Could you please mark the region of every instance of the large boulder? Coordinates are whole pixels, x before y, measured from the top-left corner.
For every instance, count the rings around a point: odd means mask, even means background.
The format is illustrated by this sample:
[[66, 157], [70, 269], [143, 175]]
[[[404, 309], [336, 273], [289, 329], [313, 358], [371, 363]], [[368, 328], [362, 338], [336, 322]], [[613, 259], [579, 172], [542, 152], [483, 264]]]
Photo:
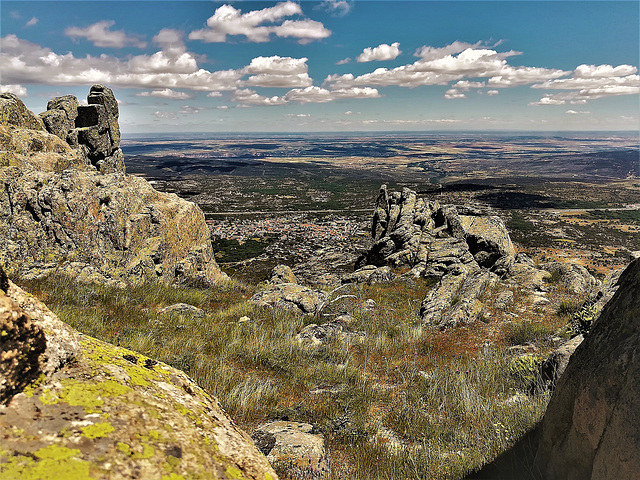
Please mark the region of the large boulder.
[[0, 236], [6, 240], [5, 248], [0, 251], [0, 259], [7, 266], [7, 270], [24, 276], [35, 277], [55, 271], [77, 272], [80, 264], [91, 266], [107, 280], [114, 279], [134, 283], [150, 281], [172, 282], [190, 277], [211, 284], [227, 277], [220, 271], [215, 261], [203, 212], [194, 204], [181, 199], [175, 195], [158, 192], [144, 179], [120, 173], [103, 175], [93, 171], [66, 170], [61, 173], [0, 169], [0, 183], [5, 186], [0, 192]]
[[[7, 293], [0, 292], [0, 317], [2, 321], [3, 349], [2, 367], [5, 374], [5, 362], [11, 363], [10, 378], [21, 380], [11, 384], [12, 389], [2, 388], [4, 404], [0, 406], [0, 430], [2, 434], [0, 461], [3, 478], [60, 478], [71, 479], [190, 478], [276, 480], [277, 476], [264, 457], [245, 433], [234, 425], [215, 399], [207, 394], [182, 372], [137, 353], [77, 334], [63, 324], [41, 304], [37, 303], [11, 283]], [[40, 350], [41, 338], [44, 334], [47, 351], [51, 344], [61, 346], [56, 336], [66, 337], [73, 333], [73, 342], [66, 345], [67, 360], [74, 359], [73, 363], [60, 363]], [[4, 337], [11, 337], [11, 346], [25, 346], [17, 339], [31, 336], [35, 350], [26, 355], [5, 359]], [[30, 311], [18, 305], [22, 302], [32, 303]], [[25, 377], [12, 374], [19, 371], [28, 372]]]
[[640, 258], [632, 262], [619, 278], [617, 291], [605, 307], [586, 338], [572, 355], [564, 374], [560, 378], [542, 422], [536, 464], [544, 479], [626, 479], [637, 478], [640, 471], [640, 399], [638, 395], [640, 388], [640, 307]]
[[586, 295], [590, 294], [594, 287], [598, 286], [598, 282], [589, 272], [584, 266], [578, 264], [562, 262], [549, 262], [541, 265], [541, 268], [559, 276], [559, 283], [569, 292], [578, 295]]
[[250, 301], [258, 306], [263, 307], [289, 310], [295, 313], [310, 314], [314, 314], [318, 313], [327, 301], [328, 296], [325, 292], [313, 289], [292, 283], [284, 283], [271, 286], [255, 294], [251, 297]]

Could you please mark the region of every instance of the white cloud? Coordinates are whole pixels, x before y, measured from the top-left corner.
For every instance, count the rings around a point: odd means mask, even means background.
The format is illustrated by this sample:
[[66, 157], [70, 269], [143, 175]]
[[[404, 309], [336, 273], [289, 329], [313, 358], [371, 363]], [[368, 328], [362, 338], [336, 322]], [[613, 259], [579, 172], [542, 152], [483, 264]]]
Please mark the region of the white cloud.
[[243, 105], [250, 105], [269, 106], [282, 105], [288, 102], [283, 97], [277, 96], [268, 97], [259, 94], [253, 90], [247, 89], [242, 89], [234, 92], [232, 99], [237, 102]]
[[365, 85], [384, 86], [394, 85], [411, 88], [426, 85], [445, 85], [458, 79], [461, 87], [452, 86], [460, 90], [467, 90], [466, 85], [474, 89], [483, 82], [465, 79], [489, 78], [488, 82], [481, 86], [506, 87], [526, 84], [558, 78], [569, 73], [560, 70], [532, 67], [513, 67], [507, 64], [507, 58], [522, 53], [513, 51], [500, 52], [487, 48], [480, 48], [481, 43], [471, 44], [457, 41], [449, 45], [440, 48], [425, 46], [416, 51], [415, 55], [421, 57], [416, 62], [391, 69], [379, 68], [372, 72], [357, 76], [349, 73], [342, 75], [329, 75], [325, 80], [325, 84], [337, 88], [346, 88]]
[[203, 91], [235, 90], [242, 75], [240, 71], [228, 70], [211, 72], [199, 67], [193, 55], [187, 52], [171, 51], [159, 51], [152, 55], [139, 55], [124, 61], [110, 55], [90, 56], [76, 58], [71, 52], [64, 55], [56, 54], [50, 49], [19, 38], [14, 35], [8, 35], [0, 40], [0, 67], [5, 81], [18, 84], [81, 85], [96, 83], [108, 84], [113, 87], [156, 89], [179, 88]]
[[537, 102], [532, 102], [528, 104], [533, 106], [536, 105], [563, 105], [567, 102], [565, 100], [558, 98], [553, 98], [553, 96], [546, 96]]
[[30, 19], [30, 20], [26, 22], [25, 26], [28, 27], [34, 26], [38, 23], [39, 19], [35, 16]]
[[113, 21], [100, 21], [85, 28], [75, 27], [69, 27], [64, 31], [65, 35], [74, 38], [85, 38], [98, 47], [115, 48], [122, 48], [130, 45], [141, 48], [146, 47], [146, 43], [135, 36], [127, 35], [124, 30], [112, 31], [108, 29], [116, 23]]
[[459, 90], [466, 91], [467, 91], [473, 88], [480, 88], [485, 87], [485, 83], [483, 82], [469, 81], [465, 80], [461, 80], [461, 81], [456, 82], [452, 87]]
[[344, 112], [344, 115], [351, 115], [354, 113], [351, 111], [348, 111]]
[[186, 115], [195, 114], [199, 113], [202, 109], [201, 107], [196, 107], [185, 105], [180, 109], [178, 113], [181, 114]]
[[[291, 1], [279, 3], [272, 7], [252, 11], [243, 14], [241, 10], [237, 9], [230, 5], [221, 5], [207, 21], [207, 28], [194, 31], [189, 34], [189, 40], [201, 40], [208, 43], [219, 42], [225, 42], [228, 35], [241, 35], [253, 42], [268, 42], [272, 34], [281, 37], [293, 37], [299, 39], [300, 44], [328, 37], [331, 33], [322, 23], [308, 19], [300, 20], [283, 20], [284, 18], [303, 14], [300, 5]], [[277, 23], [283, 21], [278, 25], [262, 25], [266, 23]]]
[[346, 58], [341, 60], [340, 60], [336, 62], [336, 65], [340, 65], [347, 64], [351, 62], [351, 58], [349, 57]]
[[229, 106], [225, 105], [221, 105], [223, 106], [216, 106], [215, 109], [221, 110], [225, 110], [229, 109]]
[[160, 47], [164, 51], [172, 53], [174, 55], [181, 53], [186, 52], [186, 47], [183, 39], [184, 35], [182, 31], [166, 28], [161, 30], [152, 38], [152, 42]]
[[485, 93], [489, 96], [494, 96], [499, 94], [500, 93], [499, 90], [489, 90]]
[[639, 70], [636, 67], [626, 64], [613, 67], [610, 65], [598, 65], [600, 66], [582, 64], [575, 69], [574, 76], [578, 78], [609, 77], [626, 76], [634, 74]]
[[222, 97], [222, 93], [217, 91], [215, 91], [207, 94], [207, 97]]
[[571, 109], [564, 112], [567, 114], [573, 115], [577, 115], [590, 114], [590, 112], [588, 111], [576, 111]]
[[137, 93], [136, 96], [145, 97], [153, 97], [175, 99], [179, 99], [181, 100], [193, 98], [193, 96], [185, 92], [180, 92], [167, 88], [165, 89], [149, 91], [145, 91]]
[[241, 83], [245, 86], [264, 87], [294, 88], [292, 87], [304, 87], [311, 86], [313, 82], [307, 73], [303, 73], [305, 74], [285, 75], [261, 74], [252, 76]]
[[325, 0], [317, 7], [326, 11], [330, 14], [334, 16], [341, 17], [346, 16], [350, 11], [353, 5], [353, 0], [349, 1], [345, 0]]
[[307, 58], [295, 58], [287, 57], [274, 56], [270, 57], [257, 57], [253, 59], [250, 64], [242, 70], [243, 73], [254, 74], [242, 83], [245, 86], [275, 87], [284, 88], [306, 87], [312, 85], [312, 80], [307, 73]]
[[171, 112], [165, 112], [157, 111], [153, 114], [159, 119], [177, 119], [177, 117], [175, 113]]
[[369, 87], [361, 88], [355, 87], [343, 89], [329, 90], [315, 86], [311, 86], [303, 89], [294, 89], [288, 92], [284, 98], [288, 101], [293, 101], [301, 103], [323, 103], [330, 102], [335, 100], [348, 98], [352, 99], [375, 98], [381, 97], [378, 90]]
[[308, 58], [304, 57], [302, 58], [282, 57], [275, 55], [277, 56], [265, 57], [257, 57], [252, 59], [250, 64], [242, 70], [248, 74], [295, 74], [306, 73], [308, 70], [307, 62]]
[[446, 99], [461, 99], [466, 97], [466, 95], [458, 90], [454, 88], [453, 88], [446, 91], [444, 97]]
[[581, 65], [574, 70], [574, 77], [555, 79], [532, 85], [532, 88], [555, 90], [570, 90], [566, 92], [551, 94], [547, 94], [538, 102], [533, 104], [562, 104], [568, 102], [574, 104], [583, 104], [590, 100], [614, 96], [640, 94], [640, 75], [635, 74], [638, 68], [628, 65], [622, 65], [615, 67], [608, 65]]
[[288, 118], [304, 118], [309, 117], [312, 115], [308, 114], [285, 114], [284, 116]]
[[360, 63], [375, 61], [383, 61], [392, 60], [398, 57], [401, 52], [399, 49], [399, 42], [396, 42], [390, 45], [382, 44], [373, 48], [369, 47], [365, 48], [361, 54], [355, 60]]
[[24, 97], [27, 96], [27, 89], [21, 85], [14, 84], [10, 84], [8, 85], [0, 85], [0, 94], [5, 93], [12, 93], [20, 97]]

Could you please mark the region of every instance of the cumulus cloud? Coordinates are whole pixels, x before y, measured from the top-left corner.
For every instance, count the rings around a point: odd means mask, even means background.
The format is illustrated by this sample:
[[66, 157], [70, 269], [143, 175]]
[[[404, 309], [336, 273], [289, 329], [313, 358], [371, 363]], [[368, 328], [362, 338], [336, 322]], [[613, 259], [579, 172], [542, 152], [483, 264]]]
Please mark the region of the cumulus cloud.
[[361, 88], [357, 87], [345, 89], [340, 89], [330, 90], [316, 86], [310, 86], [305, 88], [296, 88], [291, 90], [282, 96], [277, 96], [267, 97], [249, 89], [238, 90], [233, 96], [233, 100], [244, 105], [254, 105], [269, 106], [282, 105], [291, 102], [295, 102], [303, 104], [310, 103], [326, 103], [341, 99], [355, 99], [376, 98], [380, 97], [378, 90], [369, 87]]
[[306, 87], [312, 85], [312, 80], [307, 73], [307, 58], [295, 58], [287, 57], [274, 56], [270, 57], [257, 57], [253, 59], [249, 65], [242, 70], [243, 73], [252, 74], [247, 80], [243, 82], [243, 86], [264, 87], [276, 87], [283, 88]]
[[336, 65], [340, 65], [347, 64], [351, 62], [351, 58], [349, 57], [346, 58], [341, 60], [340, 60], [336, 62]]
[[453, 85], [453, 88], [464, 91], [467, 91], [473, 88], [480, 88], [485, 87], [485, 83], [483, 82], [469, 81], [466, 80], [462, 80], [457, 82]]
[[[207, 28], [194, 31], [189, 34], [189, 40], [201, 40], [208, 43], [221, 42], [226, 42], [229, 35], [234, 36], [240, 35], [246, 37], [249, 41], [259, 43], [269, 41], [272, 34], [281, 37], [296, 37], [301, 44], [328, 37], [331, 33], [322, 23], [308, 19], [298, 20], [283, 19], [293, 16], [302, 14], [302, 10], [299, 4], [291, 1], [279, 3], [272, 7], [251, 11], [243, 14], [241, 10], [225, 4], [218, 8], [213, 15], [207, 21]], [[277, 25], [263, 25], [275, 23]]]
[[590, 112], [588, 111], [577, 111], [570, 109], [565, 112], [566, 114], [575, 115], [590, 114]]
[[25, 26], [28, 27], [34, 26], [38, 23], [39, 19], [35, 16], [30, 19], [30, 20], [26, 22]]
[[575, 69], [571, 78], [562, 78], [550, 80], [532, 85], [532, 88], [552, 90], [568, 90], [564, 92], [552, 94], [547, 94], [538, 102], [533, 102], [534, 105], [561, 105], [565, 103], [582, 104], [595, 99], [614, 96], [640, 94], [640, 75], [636, 74], [638, 68], [628, 65], [622, 65], [615, 67], [608, 65], [581, 65]]
[[[562, 70], [533, 67], [514, 67], [508, 64], [508, 58], [522, 53], [515, 51], [499, 52], [491, 48], [484, 47], [481, 42], [474, 44], [457, 41], [443, 47], [423, 46], [414, 53], [419, 59], [415, 62], [390, 69], [382, 68], [357, 76], [350, 73], [341, 75], [335, 74], [326, 77], [324, 84], [332, 88], [349, 88], [357, 86], [398, 86], [412, 88], [429, 85], [445, 85], [457, 82], [450, 86], [456, 92], [448, 92], [444, 98], [464, 98], [464, 92], [474, 88], [490, 87], [495, 92], [497, 88], [503, 88], [524, 85], [556, 79], [571, 73]], [[489, 79], [485, 81], [477, 80], [483, 78]]]
[[575, 69], [574, 76], [578, 78], [609, 77], [625, 76], [637, 73], [638, 69], [633, 66], [624, 64], [613, 68], [611, 65], [598, 65], [600, 66], [582, 64]]
[[182, 31], [166, 28], [161, 30], [152, 38], [152, 42], [157, 45], [163, 50], [165, 51], [181, 53], [186, 51], [186, 47], [183, 39], [184, 35]]
[[181, 100], [193, 98], [193, 96], [185, 92], [180, 92], [167, 88], [165, 89], [161, 89], [150, 91], [145, 91], [137, 93], [136, 92], [136, 96], [145, 97], [153, 97], [173, 99], [177, 99]]
[[0, 85], [0, 94], [5, 93], [12, 93], [20, 97], [24, 97], [27, 96], [27, 89], [21, 85], [13, 84], [9, 84], [7, 85]]
[[122, 48], [128, 46], [133, 46], [141, 48], [146, 47], [146, 43], [136, 36], [127, 35], [123, 30], [113, 31], [109, 29], [115, 24], [115, 21], [105, 21], [95, 23], [84, 28], [76, 27], [69, 27], [64, 31], [65, 35], [74, 38], [85, 38], [98, 47], [113, 48]]
[[345, 16], [350, 12], [353, 5], [353, 0], [349, 1], [345, 0], [325, 0], [316, 8], [322, 9], [332, 15], [337, 17], [341, 17]]
[[217, 91], [215, 91], [207, 94], [207, 97], [222, 97], [222, 93]]
[[308, 114], [285, 114], [284, 116], [288, 118], [304, 118], [309, 117], [312, 115]]
[[249, 89], [241, 89], [234, 92], [232, 99], [237, 102], [243, 105], [273, 106], [278, 105], [282, 105], [288, 102], [283, 97], [277, 96], [268, 97], [257, 93], [256, 91]]
[[390, 45], [382, 44], [373, 48], [369, 47], [365, 48], [361, 54], [355, 60], [360, 63], [375, 61], [383, 61], [392, 60], [398, 57], [401, 52], [399, 49], [399, 42], [396, 42]]
[[446, 99], [461, 99], [466, 97], [466, 95], [458, 90], [454, 88], [453, 88], [446, 91], [444, 97]]
[[499, 94], [500, 93], [499, 90], [489, 90], [485, 93], [489, 96], [494, 96]]
[[114, 87], [158, 89], [177, 88], [206, 91], [236, 90], [243, 73], [233, 70], [227, 70], [211, 72], [198, 67], [196, 60], [193, 55], [187, 52], [171, 51], [160, 51], [150, 55], [135, 56], [125, 61], [109, 55], [91, 56], [77, 58], [71, 53], [60, 55], [47, 48], [19, 38], [13, 34], [0, 39], [0, 68], [4, 79], [17, 84], [83, 85], [95, 83], [104, 83]]

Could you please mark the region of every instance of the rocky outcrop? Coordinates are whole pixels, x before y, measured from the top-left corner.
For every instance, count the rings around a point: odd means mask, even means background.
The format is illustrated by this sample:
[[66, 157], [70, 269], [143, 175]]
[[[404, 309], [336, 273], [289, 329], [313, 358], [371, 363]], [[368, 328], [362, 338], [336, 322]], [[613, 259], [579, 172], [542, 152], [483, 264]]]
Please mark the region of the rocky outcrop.
[[297, 283], [296, 277], [291, 268], [285, 265], [277, 265], [272, 269], [269, 280], [266, 282], [270, 284], [293, 283]]
[[344, 275], [341, 280], [341, 284], [354, 283], [362, 283], [370, 285], [380, 282], [391, 281], [397, 277], [388, 266], [382, 267], [376, 267], [372, 265], [367, 265], [352, 273]]
[[[215, 399], [207, 394], [182, 372], [137, 353], [77, 334], [63, 324], [41, 304], [10, 283], [9, 293], [0, 292], [0, 318], [2, 322], [2, 368], [10, 379], [19, 379], [21, 383], [2, 384], [4, 405], [0, 405], [0, 428], [3, 437], [0, 460], [3, 478], [85, 478], [108, 479], [151, 478], [192, 478], [274, 480], [278, 477], [248, 436], [234, 425]], [[5, 352], [21, 348], [19, 342], [26, 337], [33, 338], [32, 351], [26, 355], [5, 358]], [[61, 357], [48, 352], [52, 349], [59, 353], [66, 351], [66, 362], [60, 362]], [[41, 336], [45, 336], [46, 350], [41, 352]], [[27, 376], [16, 376], [16, 372], [29, 372]], [[6, 318], [18, 320], [6, 323]], [[5, 337], [12, 337], [6, 345]]]
[[420, 315], [426, 324], [448, 328], [460, 323], [472, 323], [482, 315], [484, 307], [479, 298], [488, 287], [496, 283], [500, 277], [506, 277], [515, 263], [515, 250], [508, 233], [501, 219], [482, 209], [441, 204], [420, 198], [410, 189], [389, 193], [383, 184], [376, 202], [371, 230], [373, 245], [356, 263], [356, 268], [389, 266], [410, 268], [410, 274], [414, 276], [436, 276], [441, 278], [439, 283], [425, 298], [421, 306]]
[[261, 448], [262, 452], [266, 455], [271, 464], [277, 465], [288, 473], [291, 478], [317, 480], [328, 478], [329, 474], [325, 448], [325, 442], [322, 435], [313, 433], [313, 426], [305, 423], [282, 421], [276, 421], [259, 426], [251, 436]]
[[598, 281], [594, 278], [584, 266], [572, 263], [554, 262], [541, 264], [540, 268], [553, 274], [554, 273], [558, 275], [560, 284], [569, 292], [573, 294], [583, 294], [591, 292], [592, 289], [598, 285]]
[[425, 324], [437, 326], [441, 329], [446, 329], [461, 324], [473, 323], [480, 318], [485, 310], [485, 306], [479, 298], [487, 289], [497, 283], [498, 277], [493, 273], [479, 269], [472, 272], [458, 275], [446, 275], [437, 286], [431, 289], [421, 304], [420, 315]]
[[283, 283], [271, 286], [253, 295], [250, 299], [255, 305], [262, 307], [281, 309], [285, 309], [296, 313], [311, 314], [317, 314], [326, 302], [328, 298], [327, 294], [322, 291], [316, 290], [293, 283]]
[[558, 380], [565, 371], [571, 357], [577, 348], [584, 339], [583, 335], [578, 335], [573, 338], [563, 343], [546, 358], [540, 367], [540, 381], [544, 387], [550, 390], [554, 389]]
[[76, 97], [69, 95], [55, 98], [48, 102], [47, 111], [41, 114], [44, 125], [48, 132], [59, 137], [73, 147], [80, 148], [85, 154], [90, 162], [94, 166], [102, 173], [125, 172], [124, 156], [120, 148], [120, 131], [118, 122], [119, 112], [117, 101], [111, 89], [103, 85], [98, 84], [91, 87], [90, 92], [87, 98], [88, 105], [80, 106]]
[[9, 93], [0, 94], [0, 125], [10, 126], [35, 130], [45, 130], [42, 119], [26, 108], [23, 102], [15, 94]]
[[617, 291], [595, 322], [589, 334], [575, 351], [553, 394], [541, 425], [541, 435], [535, 463], [545, 479], [573, 478], [578, 479], [604, 479], [637, 478], [640, 467], [640, 439], [638, 435], [640, 431], [640, 353], [640, 260], [634, 260], [620, 276]]
[[373, 245], [356, 263], [356, 269], [369, 265], [380, 266], [409, 267], [414, 276], [441, 276], [463, 267], [474, 270], [481, 266], [503, 275], [507, 272], [515, 252], [506, 228], [500, 219], [483, 211], [461, 206], [460, 211], [453, 205], [442, 206], [438, 203], [419, 198], [414, 191], [405, 188], [401, 192], [391, 192], [383, 185], [377, 198], [371, 229]]
[[[55, 134], [26, 128], [30, 123], [25, 114], [11, 116], [11, 112], [23, 110], [12, 105], [23, 104], [19, 99], [10, 97], [11, 103], [5, 116], [24, 123], [0, 126], [2, 148], [8, 146], [2, 155], [10, 160], [0, 165], [0, 236], [5, 242], [0, 252], [0, 258], [9, 272], [31, 278], [59, 272], [84, 280], [122, 286], [127, 283], [196, 281], [205, 284], [211, 284], [227, 277], [217, 267], [210, 242], [210, 234], [202, 212], [195, 204], [182, 200], [175, 195], [158, 192], [144, 179], [123, 174], [124, 167], [117, 167], [121, 153], [119, 147], [118, 106], [112, 92], [104, 86], [94, 84], [88, 97], [89, 107], [78, 106], [74, 96], [59, 97], [49, 102], [45, 125]], [[83, 140], [94, 136], [99, 140], [92, 146]], [[97, 119], [97, 125], [89, 125], [92, 115]]]

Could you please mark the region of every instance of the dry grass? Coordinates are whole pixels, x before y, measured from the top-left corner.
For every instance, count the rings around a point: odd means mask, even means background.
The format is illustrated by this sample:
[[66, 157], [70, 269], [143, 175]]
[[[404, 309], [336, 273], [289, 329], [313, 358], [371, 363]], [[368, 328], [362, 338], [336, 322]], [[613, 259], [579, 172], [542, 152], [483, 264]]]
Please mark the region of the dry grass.
[[[48, 304], [63, 320], [84, 333], [132, 349], [184, 370], [209, 392], [218, 397], [228, 413], [249, 431], [258, 423], [278, 418], [312, 423], [326, 436], [331, 457], [331, 479], [462, 478], [511, 446], [540, 419], [548, 399], [546, 393], [527, 394], [509, 371], [510, 358], [499, 338], [509, 328], [511, 345], [535, 341], [541, 345], [558, 320], [555, 316], [532, 325], [522, 318], [521, 323], [503, 324], [504, 319], [493, 313], [489, 320], [443, 332], [422, 326], [417, 314], [420, 303], [431, 286], [430, 282], [403, 280], [370, 286], [350, 285], [334, 295], [351, 295], [330, 305], [319, 318], [297, 316], [287, 312], [263, 310], [246, 301], [256, 288], [232, 281], [209, 289], [175, 288], [158, 285], [123, 290], [76, 283], [64, 277], [18, 283]], [[303, 347], [294, 337], [308, 323], [322, 323], [346, 312], [354, 318], [345, 330], [362, 334], [330, 339], [318, 348]], [[157, 308], [179, 302], [189, 303], [207, 311], [205, 318], [157, 314]], [[311, 393], [317, 386], [335, 386], [334, 393]], [[375, 307], [367, 306], [367, 299], [375, 300]], [[248, 316], [250, 321], [238, 322], [241, 316]]]

